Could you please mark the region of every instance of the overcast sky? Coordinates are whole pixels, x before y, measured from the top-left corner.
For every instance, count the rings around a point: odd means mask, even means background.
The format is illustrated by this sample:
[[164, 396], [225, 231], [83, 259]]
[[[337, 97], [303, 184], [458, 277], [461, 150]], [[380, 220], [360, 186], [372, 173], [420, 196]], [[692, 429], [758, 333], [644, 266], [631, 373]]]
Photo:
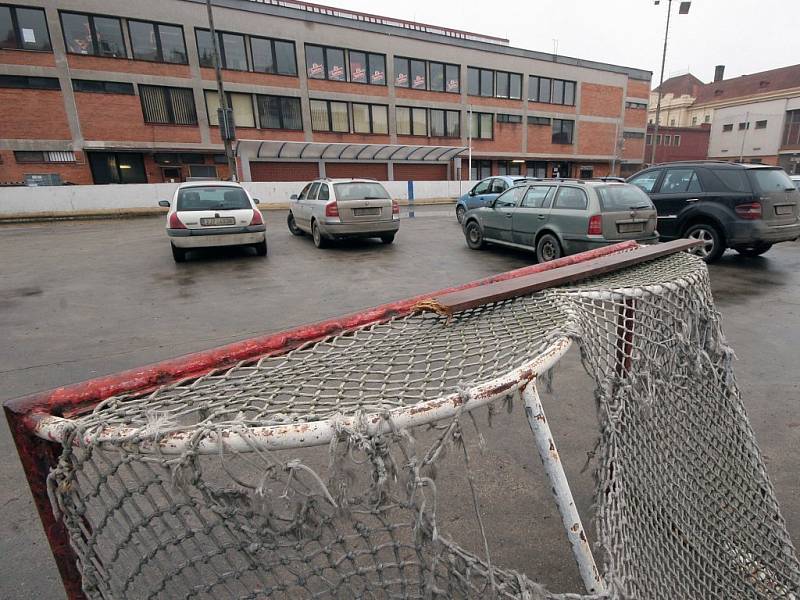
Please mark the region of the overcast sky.
[[[668, 0], [655, 7], [653, 0], [407, 0], [391, 2], [380, 2], [365, 0], [316, 0], [322, 4], [508, 38], [512, 46], [552, 53], [557, 38], [559, 54], [645, 69], [653, 72], [654, 87], [658, 82]], [[797, 0], [692, 0], [689, 15], [678, 15], [679, 0], [674, 0], [664, 78], [690, 71], [705, 82], [713, 80], [714, 65], [725, 64], [725, 78], [776, 68], [800, 62], [800, 16]]]

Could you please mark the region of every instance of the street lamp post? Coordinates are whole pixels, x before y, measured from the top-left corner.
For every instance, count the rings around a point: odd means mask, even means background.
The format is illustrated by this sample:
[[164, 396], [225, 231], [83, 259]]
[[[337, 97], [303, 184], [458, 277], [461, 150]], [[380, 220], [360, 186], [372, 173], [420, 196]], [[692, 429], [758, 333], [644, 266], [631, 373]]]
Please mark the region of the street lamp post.
[[[669, 30], [672, 0], [668, 0], [667, 16], [661, 65], [659, 85], [657, 95], [657, 102], [654, 129], [652, 136], [652, 146], [651, 151], [650, 164], [654, 164], [655, 162], [657, 144], [661, 107], [663, 81]], [[687, 1], [681, 1], [679, 9], [679, 14], [688, 14], [691, 2]], [[659, 5], [661, 0], [654, 0], [654, 5]]]
[[237, 181], [236, 162], [233, 154], [232, 143], [235, 138], [235, 130], [232, 112], [225, 95], [221, 70], [221, 62], [217, 37], [214, 24], [211, 0], [206, 0], [210, 34], [212, 42], [213, 54], [213, 60], [216, 77], [218, 96], [219, 101], [218, 120], [219, 131], [223, 141], [226, 157], [230, 172], [231, 181]]

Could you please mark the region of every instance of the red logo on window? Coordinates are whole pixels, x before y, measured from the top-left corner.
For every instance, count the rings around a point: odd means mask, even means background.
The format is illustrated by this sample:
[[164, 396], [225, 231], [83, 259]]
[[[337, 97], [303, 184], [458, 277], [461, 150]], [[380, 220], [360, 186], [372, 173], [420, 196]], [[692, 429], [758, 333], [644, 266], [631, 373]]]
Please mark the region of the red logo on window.
[[403, 86], [407, 86], [408, 82], [408, 77], [406, 74], [402, 73], [398, 73], [396, 77], [396, 85]]
[[329, 71], [329, 79], [344, 79], [344, 67], [337, 65], [333, 65]]
[[413, 88], [418, 89], [424, 89], [425, 87], [425, 79], [423, 76], [419, 75], [415, 77], [413, 84]]
[[371, 80], [374, 84], [375, 83], [383, 82], [385, 78], [385, 74], [384, 72], [379, 70], [376, 70], [372, 72], [371, 76]]
[[316, 63], [312, 63], [308, 68], [308, 75], [312, 77], [322, 75], [324, 71], [324, 65]]

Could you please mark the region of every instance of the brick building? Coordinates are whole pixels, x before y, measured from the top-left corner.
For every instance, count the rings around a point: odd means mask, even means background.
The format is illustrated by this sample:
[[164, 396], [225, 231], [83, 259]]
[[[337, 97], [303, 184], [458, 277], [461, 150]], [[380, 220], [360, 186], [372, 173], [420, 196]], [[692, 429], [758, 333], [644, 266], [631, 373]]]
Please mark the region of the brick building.
[[654, 125], [648, 125], [648, 131], [646, 141], [645, 155], [648, 161], [652, 155], [652, 143], [656, 143], [655, 163], [689, 160], [702, 160], [707, 158], [711, 127], [709, 123], [693, 127], [681, 127], [663, 126], [659, 127], [658, 133], [654, 135]]
[[[514, 48], [504, 39], [288, 0], [213, 0], [225, 85], [237, 127], [237, 169], [244, 180], [303, 180], [318, 176], [369, 176], [381, 179], [473, 179], [495, 174], [594, 176], [637, 170], [643, 160], [650, 75], [648, 71]], [[216, 116], [217, 97], [206, 11], [202, 0], [28, 0], [14, 4], [0, 4], [0, 97], [5, 113], [0, 122], [0, 183], [56, 174], [71, 184], [181, 181], [189, 177], [228, 177]], [[472, 171], [467, 168], [471, 147]]]

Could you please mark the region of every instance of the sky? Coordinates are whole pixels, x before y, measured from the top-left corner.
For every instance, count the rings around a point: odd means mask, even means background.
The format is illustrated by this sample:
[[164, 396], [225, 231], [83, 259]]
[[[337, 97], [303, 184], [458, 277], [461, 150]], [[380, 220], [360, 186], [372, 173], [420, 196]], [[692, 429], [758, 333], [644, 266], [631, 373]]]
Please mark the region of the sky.
[[[653, 88], [659, 81], [668, 1], [662, 0], [656, 7], [653, 0], [424, 0], [403, 0], [399, 2], [360, 0], [315, 0], [321, 4], [507, 38], [512, 46], [552, 53], [557, 39], [559, 54], [653, 71]], [[679, 0], [673, 2], [664, 79], [690, 71], [704, 82], [712, 82], [715, 65], [725, 64], [725, 79], [788, 65], [800, 63], [800, 13], [797, 9], [797, 0], [692, 0], [689, 15], [678, 15]]]

